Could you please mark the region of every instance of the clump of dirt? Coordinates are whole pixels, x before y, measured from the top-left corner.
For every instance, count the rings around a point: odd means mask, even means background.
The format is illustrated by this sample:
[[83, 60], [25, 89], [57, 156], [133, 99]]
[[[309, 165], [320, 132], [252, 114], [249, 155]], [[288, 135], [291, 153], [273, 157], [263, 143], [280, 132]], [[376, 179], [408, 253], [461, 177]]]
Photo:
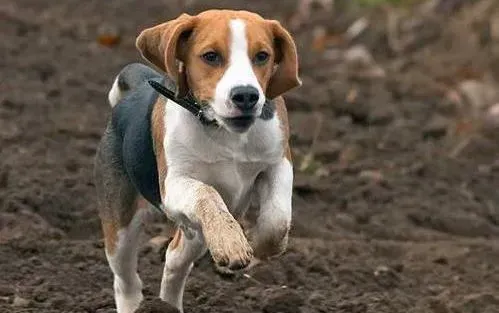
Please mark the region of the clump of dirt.
[[[0, 91], [0, 312], [114, 312], [112, 277], [104, 253], [92, 175], [94, 153], [110, 111], [106, 95], [117, 72], [126, 64], [141, 60], [133, 42], [141, 29], [177, 16], [184, 11], [195, 13], [210, 7], [249, 9], [275, 19], [291, 29], [298, 45], [303, 86], [286, 96], [290, 116], [295, 174], [293, 225], [288, 252], [277, 259], [257, 265], [244, 275], [219, 276], [208, 255], [196, 265], [186, 285], [185, 312], [305, 312], [496, 312], [499, 306], [495, 292], [499, 283], [496, 261], [499, 257], [499, 193], [498, 139], [494, 130], [494, 105], [498, 103], [499, 15], [497, 1], [430, 1], [414, 7], [361, 8], [352, 1], [219, 1], [215, 4], [207, 1], [75, 1], [18, 0], [0, 4], [1, 31], [0, 40], [2, 82]], [[139, 312], [175, 312], [171, 307], [157, 299], [163, 266], [165, 240], [141, 249], [139, 267], [146, 299]], [[147, 227], [148, 236], [161, 236], [163, 225], [159, 216]]]
[[178, 310], [167, 303], [158, 298], [155, 298], [151, 299], [145, 299], [137, 310], [136, 313], [180, 313]]

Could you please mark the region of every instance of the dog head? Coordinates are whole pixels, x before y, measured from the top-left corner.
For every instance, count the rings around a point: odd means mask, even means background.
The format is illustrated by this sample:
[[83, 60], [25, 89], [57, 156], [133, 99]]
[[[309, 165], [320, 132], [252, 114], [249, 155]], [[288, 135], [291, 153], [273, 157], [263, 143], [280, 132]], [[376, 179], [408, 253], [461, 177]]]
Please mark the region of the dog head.
[[145, 30], [137, 37], [136, 46], [144, 58], [169, 75], [177, 84], [177, 96], [182, 97], [190, 92], [199, 102], [207, 104], [214, 118], [229, 131], [242, 133], [248, 130], [259, 115], [267, 98], [272, 99], [301, 84], [298, 74], [298, 62], [295, 44], [290, 34], [276, 20], [267, 20], [256, 14], [245, 11], [209, 10], [194, 16], [183, 14], [178, 18]]

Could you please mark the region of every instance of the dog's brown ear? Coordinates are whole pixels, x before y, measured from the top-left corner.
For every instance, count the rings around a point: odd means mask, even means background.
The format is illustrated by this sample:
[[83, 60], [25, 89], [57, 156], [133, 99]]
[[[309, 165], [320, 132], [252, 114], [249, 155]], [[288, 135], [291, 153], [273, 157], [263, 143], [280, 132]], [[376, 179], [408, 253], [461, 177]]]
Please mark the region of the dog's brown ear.
[[275, 62], [277, 67], [270, 80], [267, 90], [267, 97], [272, 99], [293, 88], [301, 85], [301, 81], [298, 75], [298, 59], [296, 46], [294, 40], [286, 29], [276, 20], [272, 20], [268, 22], [274, 36]]
[[177, 62], [177, 60], [183, 61], [182, 56], [188, 36], [193, 30], [195, 23], [195, 17], [185, 14], [181, 14], [177, 19], [146, 29], [140, 33], [136, 41], [136, 46], [143, 58], [150, 62], [160, 69], [168, 74], [177, 83], [177, 96], [184, 96], [187, 92], [185, 72], [184, 66], [180, 66]]

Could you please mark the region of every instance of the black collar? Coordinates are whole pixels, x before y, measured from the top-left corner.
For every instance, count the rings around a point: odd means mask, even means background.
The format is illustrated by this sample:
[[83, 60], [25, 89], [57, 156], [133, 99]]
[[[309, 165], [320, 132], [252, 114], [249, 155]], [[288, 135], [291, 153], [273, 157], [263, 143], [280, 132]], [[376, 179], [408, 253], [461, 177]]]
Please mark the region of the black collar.
[[198, 118], [203, 125], [212, 125], [216, 124], [216, 120], [211, 120], [207, 118], [202, 106], [193, 98], [191, 97], [177, 98], [174, 93], [166, 87], [159, 83], [153, 80], [149, 80], [148, 82], [154, 90], [155, 90], [159, 93], [178, 104], [184, 108], [189, 111], [197, 118]]
[[[163, 85], [153, 80], [148, 80], [148, 82], [154, 90], [178, 104], [184, 108], [192, 113], [203, 125], [217, 125], [216, 120], [207, 118], [204, 109], [192, 96], [188, 96], [183, 98], [177, 98], [173, 92]], [[266, 99], [262, 112], [259, 118], [263, 120], [270, 120], [274, 116], [275, 110], [275, 106], [274, 102], [269, 99]]]

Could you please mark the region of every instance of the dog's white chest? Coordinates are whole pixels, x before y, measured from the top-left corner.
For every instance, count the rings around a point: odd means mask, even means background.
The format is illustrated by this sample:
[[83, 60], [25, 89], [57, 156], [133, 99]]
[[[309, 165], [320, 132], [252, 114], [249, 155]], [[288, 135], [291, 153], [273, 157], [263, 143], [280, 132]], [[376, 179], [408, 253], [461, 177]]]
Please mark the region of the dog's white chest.
[[262, 163], [250, 163], [242, 164], [234, 162], [217, 162], [200, 166], [200, 170], [194, 173], [196, 178], [214, 187], [222, 197], [227, 206], [232, 213], [242, 212], [246, 209], [250, 202], [250, 198], [252, 194], [254, 182], [259, 173], [267, 167]]
[[207, 129], [196, 120], [190, 113], [181, 111], [176, 104], [168, 103], [166, 113], [166, 132], [165, 145], [168, 168], [168, 172], [184, 175], [194, 178], [214, 187], [221, 195], [229, 209], [235, 213], [245, 210], [249, 204], [256, 178], [259, 174], [271, 165], [280, 161], [283, 155], [282, 136], [278, 119], [276, 117], [268, 121], [258, 120], [246, 134], [232, 134], [223, 129]]

